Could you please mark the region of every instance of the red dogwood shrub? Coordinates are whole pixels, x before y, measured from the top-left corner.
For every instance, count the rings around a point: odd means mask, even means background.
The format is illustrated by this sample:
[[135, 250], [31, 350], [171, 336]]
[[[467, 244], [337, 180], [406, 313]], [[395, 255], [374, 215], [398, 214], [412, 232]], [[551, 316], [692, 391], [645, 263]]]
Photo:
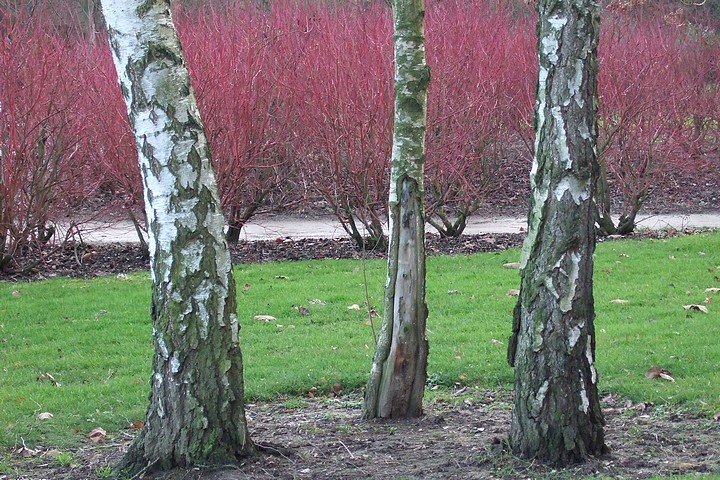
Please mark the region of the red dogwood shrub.
[[370, 5], [340, 8], [308, 7], [298, 13], [296, 22], [303, 28], [295, 35], [296, 50], [301, 56], [291, 82], [302, 119], [296, 130], [297, 151], [309, 184], [329, 206], [348, 234], [361, 248], [384, 248], [386, 240], [383, 229], [387, 214], [390, 154], [392, 139], [392, 21], [390, 10], [383, 4], [375, 3]]
[[487, 2], [485, 11], [479, 16], [476, 4], [459, 1], [431, 2], [428, 10], [427, 33], [428, 62], [431, 68], [431, 81], [428, 98], [427, 157], [426, 173], [427, 221], [443, 236], [458, 236], [464, 230], [468, 217], [477, 211], [488, 196], [501, 190], [512, 175], [525, 175], [517, 166], [523, 156], [522, 135], [527, 135], [533, 104], [532, 92], [536, 63], [533, 53], [535, 38], [530, 17], [519, 16], [504, 2]]
[[42, 3], [30, 15], [19, 9], [15, 15], [2, 15], [0, 22], [0, 271], [9, 272], [28, 268], [43, 255], [56, 230], [55, 222], [70, 208], [77, 205], [94, 190], [94, 182], [88, 174], [88, 167], [79, 154], [79, 146], [84, 134], [84, 124], [76, 109], [78, 99], [83, 86], [75, 74], [76, 56], [71, 41], [55, 33], [54, 26], [46, 22]]
[[[599, 147], [601, 171], [598, 187], [598, 223], [602, 233], [626, 234], [634, 229], [636, 216], [650, 194], [662, 188], [667, 180], [680, 170], [696, 170], [698, 166], [698, 152], [707, 149], [708, 139], [717, 137], [717, 110], [713, 111], [704, 102], [717, 94], [717, 82], [708, 82], [707, 73], [708, 51], [704, 51], [701, 58], [696, 57], [703, 40], [684, 24], [678, 25], [675, 16], [669, 24], [668, 16], [653, 12], [648, 15], [624, 11], [616, 14], [610, 9], [602, 31], [600, 46], [600, 98]], [[613, 192], [619, 197], [621, 215], [616, 225], [610, 217]]]
[[291, 144], [296, 124], [303, 119], [302, 107], [292, 100], [288, 71], [296, 69], [301, 53], [296, 49], [298, 36], [303, 35], [302, 26], [294, 22], [292, 8], [283, 2], [267, 8], [228, 3], [221, 7], [210, 7], [200, 14], [196, 10], [184, 12], [177, 16], [177, 24], [205, 127], [211, 146], [222, 204], [229, 225], [228, 240], [237, 242], [242, 226], [254, 215], [273, 206], [288, 207], [304, 199], [305, 194], [299, 181], [300, 169]]

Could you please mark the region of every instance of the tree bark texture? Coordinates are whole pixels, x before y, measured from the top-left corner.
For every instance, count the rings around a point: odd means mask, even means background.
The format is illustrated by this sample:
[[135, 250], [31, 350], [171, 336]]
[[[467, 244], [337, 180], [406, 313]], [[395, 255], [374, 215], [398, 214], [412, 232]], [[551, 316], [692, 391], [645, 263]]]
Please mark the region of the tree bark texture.
[[385, 291], [383, 322], [365, 395], [364, 418], [387, 418], [416, 417], [422, 415], [422, 402], [427, 373], [428, 344], [425, 333], [428, 312], [425, 300], [425, 230], [423, 172], [424, 174], [426, 105], [429, 70], [425, 61], [424, 32], [424, 0], [394, 0], [395, 110], [389, 207], [390, 226], [388, 256], [388, 273]]
[[103, 0], [102, 4], [120, 84], [137, 141], [149, 228], [149, 247], [151, 259], [153, 336], [155, 349], [149, 406], [144, 427], [118, 468], [125, 472], [149, 471], [216, 463], [232, 463], [255, 451], [246, 428], [241, 354], [239, 344], [235, 285], [230, 257], [223, 231], [224, 223], [207, 142], [177, 35], [171, 18], [169, 0]]
[[539, 69], [535, 118], [535, 152], [531, 175], [531, 196], [528, 235], [523, 246], [521, 262], [521, 291], [514, 314], [513, 331], [508, 350], [508, 362], [515, 367], [515, 389], [510, 438], [510, 444], [514, 454], [552, 464], [561, 465], [584, 460], [587, 456], [605, 453], [603, 418], [599, 403], [595, 364], [594, 303], [592, 290], [593, 256], [595, 245], [595, 210], [593, 206], [593, 192], [598, 169], [596, 145], [597, 139], [597, 46], [599, 26], [599, 7], [595, 0], [538, 0], [538, 43]]

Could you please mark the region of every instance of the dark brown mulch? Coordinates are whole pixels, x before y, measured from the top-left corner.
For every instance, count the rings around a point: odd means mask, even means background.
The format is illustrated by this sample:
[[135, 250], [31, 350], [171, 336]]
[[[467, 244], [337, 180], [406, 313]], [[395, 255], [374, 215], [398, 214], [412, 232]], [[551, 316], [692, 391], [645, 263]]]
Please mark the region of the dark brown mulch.
[[[89, 245], [66, 246], [48, 255], [35, 267], [26, 272], [11, 274], [0, 274], [0, 280], [40, 280], [53, 277], [91, 277], [125, 273], [149, 268], [149, 261], [138, 244], [99, 244]], [[338, 258], [384, 258], [385, 252], [359, 250], [349, 239], [304, 239], [294, 240], [282, 238], [270, 241], [241, 242], [230, 247], [234, 263], [256, 263], [272, 261], [291, 261], [313, 259]], [[521, 245], [524, 234], [464, 235], [458, 238], [447, 238], [443, 239], [436, 235], [428, 235], [426, 248], [429, 255], [457, 255], [491, 251], [498, 251]]]
[[[149, 260], [138, 244], [82, 244], [60, 248], [48, 254], [34, 267], [26, 271], [14, 273], [0, 273], [0, 281], [40, 280], [56, 277], [66, 277], [89, 278], [149, 269]], [[316, 259], [335, 259], [386, 258], [385, 252], [359, 249], [350, 239], [299, 239], [280, 238], [273, 240], [241, 242], [230, 246], [233, 263], [246, 264], [276, 261], [294, 261]], [[434, 234], [428, 234], [426, 240], [426, 251], [428, 255], [466, 255], [482, 252], [495, 252], [521, 246], [525, 233], [494, 233], [496, 234], [463, 235], [457, 238], [442, 238]], [[681, 231], [670, 230], [650, 231], [643, 230], [624, 237], [632, 239], [654, 238], [697, 233], [695, 229], [685, 229]], [[599, 237], [598, 242], [610, 240]]]

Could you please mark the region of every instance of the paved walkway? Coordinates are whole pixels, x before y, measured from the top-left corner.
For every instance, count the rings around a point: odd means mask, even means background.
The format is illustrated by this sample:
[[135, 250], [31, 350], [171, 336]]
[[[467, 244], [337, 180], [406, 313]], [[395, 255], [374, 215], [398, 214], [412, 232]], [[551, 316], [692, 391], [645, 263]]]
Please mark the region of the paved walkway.
[[[295, 217], [274, 216], [254, 219], [243, 228], [241, 238], [249, 241], [282, 238], [300, 239], [305, 238], [341, 238], [347, 235], [335, 217], [299, 218]], [[656, 229], [671, 228], [679, 229], [703, 227], [720, 228], [720, 212], [683, 215], [678, 214], [662, 215], [638, 215], [638, 228]], [[122, 221], [117, 223], [89, 222], [83, 225], [83, 240], [90, 243], [130, 243], [139, 241], [130, 221]], [[504, 233], [521, 233], [528, 225], [525, 217], [487, 217], [477, 216], [471, 218], [465, 230], [465, 234]], [[428, 225], [427, 231], [433, 233], [434, 229]]]

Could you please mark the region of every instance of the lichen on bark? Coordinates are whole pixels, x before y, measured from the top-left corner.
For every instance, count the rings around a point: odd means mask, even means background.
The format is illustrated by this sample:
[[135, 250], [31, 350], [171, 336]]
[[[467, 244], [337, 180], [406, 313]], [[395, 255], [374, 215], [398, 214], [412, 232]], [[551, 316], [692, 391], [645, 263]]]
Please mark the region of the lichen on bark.
[[593, 256], [595, 240], [592, 188], [598, 168], [596, 154], [598, 4], [593, 0], [538, 0], [538, 77], [535, 122], [536, 138], [531, 180], [532, 195], [530, 205], [528, 235], [523, 245], [521, 265], [521, 290], [513, 319], [513, 330], [508, 349], [508, 361], [515, 369], [515, 395], [509, 444], [516, 454], [551, 464], [563, 465], [605, 452], [603, 419], [599, 404], [594, 360], [594, 307], [592, 289]]
[[234, 463], [255, 451], [246, 428], [241, 352], [239, 348], [236, 297], [231, 261], [223, 230], [224, 224], [208, 146], [178, 39], [172, 23], [168, 0], [103, 0], [112, 51], [136, 140], [145, 190], [145, 203], [149, 224], [149, 244], [151, 257], [153, 338], [155, 346], [150, 401], [144, 427], [118, 467], [124, 473], [219, 463]]

